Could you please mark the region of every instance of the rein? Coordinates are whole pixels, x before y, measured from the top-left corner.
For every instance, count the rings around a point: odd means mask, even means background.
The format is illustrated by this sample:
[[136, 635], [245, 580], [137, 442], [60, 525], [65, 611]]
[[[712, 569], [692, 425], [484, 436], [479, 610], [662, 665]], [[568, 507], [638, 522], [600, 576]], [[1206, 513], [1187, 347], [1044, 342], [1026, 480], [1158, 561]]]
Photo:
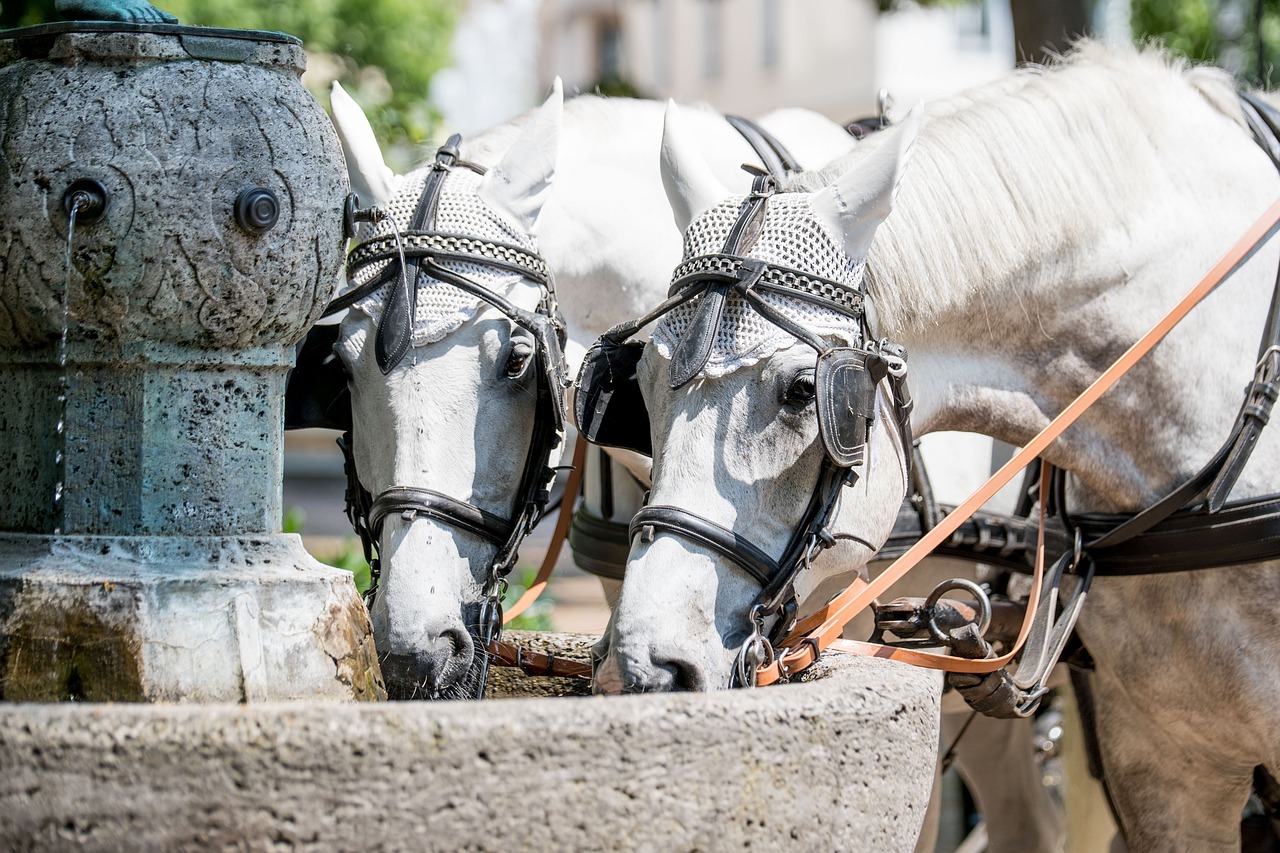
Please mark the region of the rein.
[[[980, 659], [920, 652], [881, 644], [840, 640], [844, 626], [962, 526], [975, 512], [1047, 448], [1094, 403], [1178, 324], [1198, 303], [1250, 259], [1280, 228], [1280, 201], [1276, 202], [1256, 221], [1207, 275], [1172, 309], [974, 493], [871, 582], [859, 578], [821, 610], [800, 622], [782, 642], [783, 649], [756, 670], [756, 683], [764, 686], [810, 667], [825, 649], [902, 661], [923, 667], [963, 673], [991, 673], [1004, 667], [1017, 649], [999, 657]], [[1035, 587], [1019, 637], [1018, 647], [1025, 641], [1035, 613], [1043, 567], [1045, 523], [1041, 518]], [[1043, 515], [1050, 478], [1045, 471], [1041, 478], [1041, 509]], [[1063, 557], [1064, 562], [1076, 556], [1070, 552]], [[1092, 577], [1091, 571], [1085, 578], [1086, 585]], [[1268, 322], [1269, 330], [1277, 324]]]

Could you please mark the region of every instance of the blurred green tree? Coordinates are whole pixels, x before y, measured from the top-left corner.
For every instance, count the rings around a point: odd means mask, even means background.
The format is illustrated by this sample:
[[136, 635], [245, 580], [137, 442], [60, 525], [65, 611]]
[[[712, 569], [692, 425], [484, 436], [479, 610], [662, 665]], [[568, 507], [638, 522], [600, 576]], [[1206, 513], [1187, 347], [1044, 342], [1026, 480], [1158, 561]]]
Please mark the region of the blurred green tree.
[[[309, 71], [304, 81], [326, 106], [330, 81], [337, 79], [365, 109], [383, 146], [400, 149], [402, 157], [412, 157], [412, 149], [426, 141], [437, 128], [440, 117], [427, 98], [431, 76], [450, 61], [450, 40], [462, 0], [290, 0], [286, 2], [263, 2], [259, 0], [155, 0], [155, 5], [177, 16], [184, 25], [283, 31], [303, 40], [309, 55]], [[0, 3], [0, 28], [60, 21], [52, 0], [4, 1]]]
[[1175, 52], [1195, 60], [1220, 64], [1242, 79], [1254, 83], [1270, 85], [1275, 78], [1275, 69], [1280, 63], [1280, 0], [1132, 0], [1133, 31], [1136, 37], [1158, 39]]

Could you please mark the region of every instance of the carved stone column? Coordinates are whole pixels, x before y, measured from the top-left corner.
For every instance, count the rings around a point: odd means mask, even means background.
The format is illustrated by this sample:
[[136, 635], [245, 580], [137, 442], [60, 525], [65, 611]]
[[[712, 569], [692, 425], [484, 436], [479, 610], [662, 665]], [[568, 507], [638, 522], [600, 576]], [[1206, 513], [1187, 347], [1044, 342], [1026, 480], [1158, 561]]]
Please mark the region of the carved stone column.
[[[383, 692], [368, 619], [349, 574], [320, 564], [307, 555], [298, 536], [281, 534], [283, 392], [295, 345], [332, 294], [343, 258], [342, 206], [347, 190], [343, 157], [328, 118], [298, 81], [305, 61], [299, 41], [278, 34], [182, 27], [78, 22], [0, 32], [0, 330], [0, 678], [0, 697], [10, 700], [255, 700], [311, 697], [376, 698]], [[77, 203], [73, 234], [68, 210]]]

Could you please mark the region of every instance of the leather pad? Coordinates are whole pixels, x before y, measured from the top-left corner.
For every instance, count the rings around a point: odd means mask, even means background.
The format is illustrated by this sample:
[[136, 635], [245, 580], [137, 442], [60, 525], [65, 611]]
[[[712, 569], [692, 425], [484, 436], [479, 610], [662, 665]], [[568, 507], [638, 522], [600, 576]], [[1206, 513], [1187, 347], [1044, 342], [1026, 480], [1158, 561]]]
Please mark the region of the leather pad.
[[819, 430], [826, 452], [837, 467], [848, 468], [860, 464], [865, 456], [870, 425], [874, 418], [876, 386], [886, 374], [885, 364], [879, 357], [853, 347], [836, 347], [819, 355], [815, 373]]
[[702, 370], [710, 356], [723, 313], [727, 295], [726, 286], [716, 285], [705, 291], [698, 299], [698, 309], [672, 355], [672, 359], [669, 369], [669, 384], [672, 389], [677, 389], [686, 384]]
[[634, 450], [646, 455], [652, 455], [649, 415], [636, 378], [637, 365], [644, 351], [644, 342], [638, 341], [616, 342], [605, 337], [599, 340], [588, 350], [578, 376], [574, 415], [578, 428], [587, 439], [595, 444]]
[[351, 400], [346, 372], [333, 350], [339, 335], [340, 324], [314, 326], [298, 346], [295, 366], [288, 378], [285, 399], [285, 429], [324, 428], [348, 431], [352, 428]]

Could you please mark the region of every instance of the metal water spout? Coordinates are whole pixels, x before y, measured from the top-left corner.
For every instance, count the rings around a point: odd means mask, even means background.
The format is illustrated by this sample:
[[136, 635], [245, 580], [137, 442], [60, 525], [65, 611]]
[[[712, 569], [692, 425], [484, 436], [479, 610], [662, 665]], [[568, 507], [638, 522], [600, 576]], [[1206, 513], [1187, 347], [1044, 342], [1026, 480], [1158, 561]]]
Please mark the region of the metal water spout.
[[305, 698], [378, 698], [383, 692], [367, 614], [348, 573], [320, 565], [305, 552], [298, 536], [282, 534], [282, 396], [295, 345], [327, 304], [344, 261], [343, 203], [348, 191], [341, 149], [327, 117], [298, 81], [305, 62], [300, 42], [282, 34], [153, 24], [78, 21], [0, 32], [0, 309], [0, 648], [0, 698], [8, 700], [247, 700]]

